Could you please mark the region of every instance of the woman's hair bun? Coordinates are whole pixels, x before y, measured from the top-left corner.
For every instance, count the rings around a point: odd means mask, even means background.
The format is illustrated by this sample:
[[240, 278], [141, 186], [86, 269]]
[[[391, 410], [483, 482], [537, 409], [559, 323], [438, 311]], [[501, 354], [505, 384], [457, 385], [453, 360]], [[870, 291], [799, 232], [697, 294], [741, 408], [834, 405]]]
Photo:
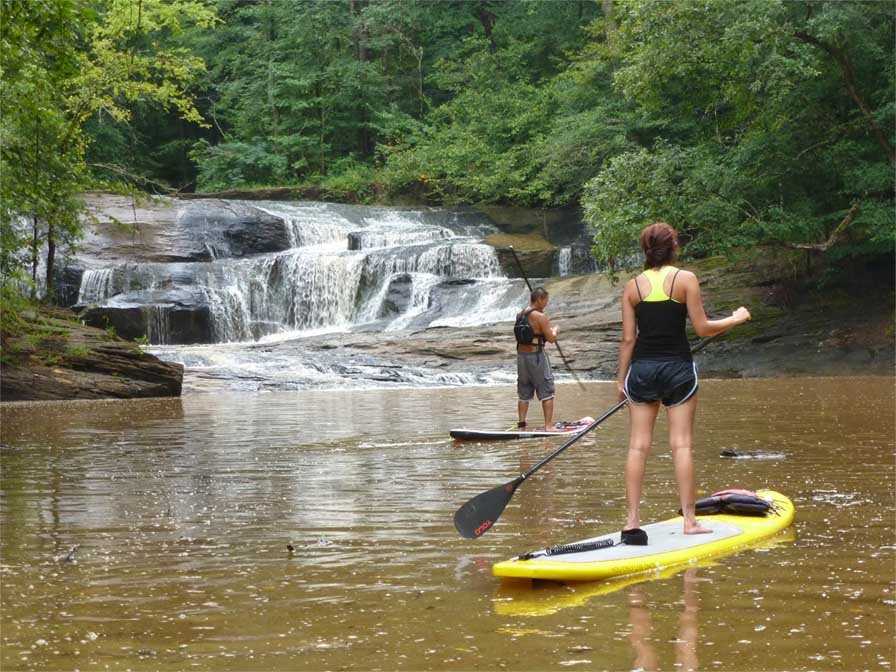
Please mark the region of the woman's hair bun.
[[640, 244], [645, 256], [645, 268], [655, 268], [666, 264], [673, 260], [678, 243], [678, 235], [675, 229], [665, 222], [658, 222], [644, 228], [641, 233]]

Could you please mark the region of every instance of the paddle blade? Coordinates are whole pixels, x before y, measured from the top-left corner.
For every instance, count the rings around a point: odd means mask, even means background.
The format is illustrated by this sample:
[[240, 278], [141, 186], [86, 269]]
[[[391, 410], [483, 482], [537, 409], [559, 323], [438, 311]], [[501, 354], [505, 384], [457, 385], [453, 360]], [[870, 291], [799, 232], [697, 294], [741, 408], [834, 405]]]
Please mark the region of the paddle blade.
[[520, 477], [515, 480], [481, 493], [467, 502], [458, 509], [454, 516], [455, 527], [464, 538], [475, 539], [479, 537], [491, 528], [497, 520], [512, 497], [522, 480]]

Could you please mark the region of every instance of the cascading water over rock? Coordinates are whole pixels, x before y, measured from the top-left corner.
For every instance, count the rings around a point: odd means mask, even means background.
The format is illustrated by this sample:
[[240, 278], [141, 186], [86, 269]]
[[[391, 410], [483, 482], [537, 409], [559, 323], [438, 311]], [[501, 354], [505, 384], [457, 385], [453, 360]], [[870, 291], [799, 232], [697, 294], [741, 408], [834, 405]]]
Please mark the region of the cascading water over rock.
[[[100, 243], [85, 261], [77, 302], [88, 307], [87, 320], [103, 320], [126, 337], [147, 337], [152, 343], [239, 342], [333, 330], [392, 330], [436, 324], [473, 324], [510, 318], [519, 303], [520, 287], [503, 277], [494, 249], [481, 240], [498, 229], [476, 211], [382, 209], [315, 203], [305, 204], [224, 202], [207, 204], [193, 203], [173, 216], [166, 230], [166, 253], [145, 254], [144, 258], [110, 259]], [[251, 232], [261, 224], [270, 233], [265, 237]]]

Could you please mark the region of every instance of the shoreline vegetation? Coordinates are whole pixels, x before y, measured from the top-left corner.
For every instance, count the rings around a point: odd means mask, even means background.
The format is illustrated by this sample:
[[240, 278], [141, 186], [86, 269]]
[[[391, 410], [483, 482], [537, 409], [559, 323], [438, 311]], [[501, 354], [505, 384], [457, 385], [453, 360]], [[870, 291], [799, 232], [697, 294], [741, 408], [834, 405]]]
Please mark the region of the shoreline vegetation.
[[14, 328], [5, 327], [0, 337], [2, 344], [0, 383], [0, 401], [44, 401], [51, 400], [168, 397], [180, 396], [183, 376], [183, 365], [163, 361], [143, 351], [138, 343], [119, 338], [111, 328], [103, 330], [81, 324], [76, 315], [69, 310], [50, 306], [36, 306], [20, 311], [18, 323]]
[[[58, 268], [91, 224], [84, 193], [170, 194], [181, 198], [298, 199], [381, 205], [475, 207], [508, 224], [527, 208], [543, 218], [570, 211], [579, 212], [594, 240], [596, 266], [624, 274], [633, 269], [620, 267], [643, 225], [664, 220], [681, 232], [683, 264], [723, 255], [767, 268], [766, 257], [781, 260], [771, 279], [756, 277], [771, 301], [815, 324], [815, 314], [798, 312], [812, 299], [828, 319], [825, 295], [844, 296], [846, 321], [876, 325], [868, 330], [891, 347], [893, 314], [896, 237], [896, 72], [893, 65], [896, 4], [857, 0], [771, 0], [757, 4], [728, 0], [701, 4], [647, 0], [465, 0], [423, 3], [398, 0], [349, 0], [249, 3], [226, 0], [10, 0], [1, 4], [3, 37], [0, 41], [0, 277], [5, 361], [17, 359], [9, 347], [28, 348], [14, 333], [36, 310], [22, 295], [43, 292], [42, 303], [56, 304]], [[536, 221], [515, 231], [509, 224], [491, 243], [499, 250], [510, 244], [539, 255]], [[64, 349], [37, 354], [37, 359], [69, 358]], [[859, 328], [850, 339], [872, 338]]]

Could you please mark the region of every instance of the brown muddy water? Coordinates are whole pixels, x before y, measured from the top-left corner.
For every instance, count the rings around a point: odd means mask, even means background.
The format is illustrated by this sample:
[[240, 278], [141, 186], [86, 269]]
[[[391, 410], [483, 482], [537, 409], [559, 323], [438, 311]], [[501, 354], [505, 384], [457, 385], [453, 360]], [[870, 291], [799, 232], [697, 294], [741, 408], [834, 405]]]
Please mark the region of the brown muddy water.
[[[616, 530], [625, 517], [622, 478], [627, 421], [621, 412], [524, 483], [494, 529], [475, 542], [460, 539], [451, 522], [455, 509], [473, 495], [511, 479], [560, 444], [558, 440], [496, 444], [455, 444], [447, 438], [449, 427], [502, 428], [514, 423], [515, 392], [508, 387], [196, 395], [181, 399], [8, 405], [2, 407], [2, 574], [2, 670], [631, 670], [892, 670], [894, 666], [894, 524], [894, 383], [888, 378], [703, 381], [698, 414], [698, 487], [706, 493], [727, 487], [772, 487], [793, 498], [796, 524], [781, 538], [701, 566], [612, 584], [509, 583], [490, 576], [491, 563], [530, 549]], [[647, 477], [644, 521], [667, 518], [677, 506], [663, 424]], [[558, 420], [596, 415], [616, 403], [613, 385], [593, 382], [584, 393], [572, 385], [559, 386]], [[778, 452], [775, 459], [724, 459], [725, 450]]]

